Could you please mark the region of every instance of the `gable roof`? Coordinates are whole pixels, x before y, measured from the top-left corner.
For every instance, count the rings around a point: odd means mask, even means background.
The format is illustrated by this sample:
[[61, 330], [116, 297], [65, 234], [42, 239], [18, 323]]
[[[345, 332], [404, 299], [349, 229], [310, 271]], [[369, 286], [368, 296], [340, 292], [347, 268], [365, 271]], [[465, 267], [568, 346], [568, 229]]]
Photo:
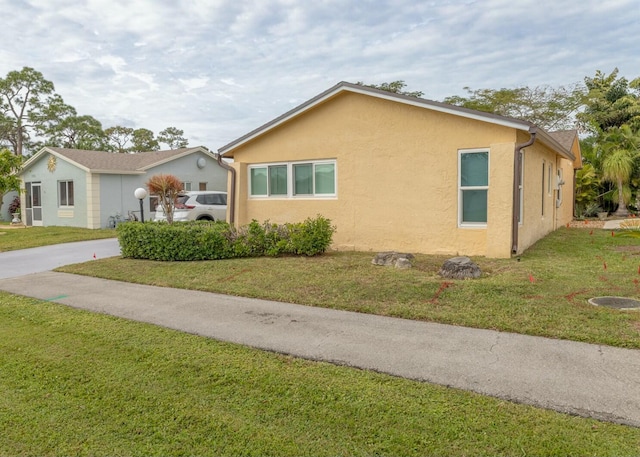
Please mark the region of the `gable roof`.
[[172, 150], [154, 151], [131, 154], [125, 154], [102, 151], [83, 150], [51, 147], [44, 147], [23, 164], [23, 170], [37, 161], [48, 153], [68, 162], [87, 172], [93, 173], [116, 174], [142, 174], [148, 169], [196, 152], [201, 152], [216, 160], [217, 156], [201, 146], [192, 148], [184, 148]]
[[222, 155], [232, 152], [236, 148], [273, 129], [344, 92], [352, 92], [440, 112], [508, 127], [527, 132], [537, 132], [539, 140], [547, 145], [569, 160], [576, 160], [570, 148], [566, 148], [544, 131], [530, 122], [522, 120], [456, 106], [434, 101], [390, 92], [357, 84], [349, 83], [343, 81], [291, 110], [237, 139], [218, 149], [218, 153]]
[[549, 135], [563, 147], [574, 154], [574, 168], [582, 168], [582, 157], [579, 145], [579, 138], [577, 130], [560, 130], [558, 131], [549, 132]]

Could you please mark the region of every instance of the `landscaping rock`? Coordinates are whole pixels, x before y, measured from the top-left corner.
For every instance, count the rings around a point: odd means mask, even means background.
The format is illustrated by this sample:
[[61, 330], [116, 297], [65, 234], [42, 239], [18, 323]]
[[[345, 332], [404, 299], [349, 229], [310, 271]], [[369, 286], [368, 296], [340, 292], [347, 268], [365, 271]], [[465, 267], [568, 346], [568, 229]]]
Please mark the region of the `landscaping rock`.
[[473, 262], [469, 257], [464, 256], [460, 256], [449, 259], [444, 263], [439, 272], [439, 275], [445, 278], [454, 279], [460, 279], [477, 278], [481, 276], [481, 271], [478, 265]]
[[413, 254], [407, 253], [400, 253], [393, 251], [389, 252], [382, 252], [377, 254], [372, 261], [372, 264], [376, 265], [389, 266], [393, 266], [397, 268], [403, 269], [407, 269], [413, 267], [411, 262], [414, 258]]
[[395, 268], [402, 269], [408, 269], [412, 268], [412, 264], [410, 260], [408, 258], [402, 257], [397, 259], [395, 264]]

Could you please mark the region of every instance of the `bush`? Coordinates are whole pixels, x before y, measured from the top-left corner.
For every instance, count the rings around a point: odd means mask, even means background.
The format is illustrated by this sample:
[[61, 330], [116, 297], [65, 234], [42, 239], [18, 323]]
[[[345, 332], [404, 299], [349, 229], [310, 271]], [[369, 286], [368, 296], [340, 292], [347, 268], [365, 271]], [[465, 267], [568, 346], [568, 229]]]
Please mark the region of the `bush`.
[[330, 220], [318, 215], [315, 219], [309, 218], [301, 223], [279, 225], [266, 222], [262, 224], [254, 220], [249, 225], [236, 229], [225, 222], [216, 222], [200, 221], [170, 224], [159, 222], [138, 223], [132, 222], [118, 225], [117, 231], [123, 257], [154, 260], [173, 261], [213, 260], [217, 259], [264, 256], [276, 256], [286, 254], [313, 256], [323, 253], [330, 246], [335, 227], [331, 226]]
[[11, 202], [8, 206], [8, 210], [10, 214], [16, 213], [21, 211], [21, 202], [19, 196], [16, 196]]

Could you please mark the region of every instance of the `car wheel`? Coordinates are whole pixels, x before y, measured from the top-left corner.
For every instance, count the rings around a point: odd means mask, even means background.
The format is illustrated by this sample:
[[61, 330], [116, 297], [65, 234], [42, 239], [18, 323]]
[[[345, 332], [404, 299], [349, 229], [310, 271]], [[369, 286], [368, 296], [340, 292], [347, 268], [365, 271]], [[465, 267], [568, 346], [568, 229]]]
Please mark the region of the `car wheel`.
[[197, 219], [197, 220], [202, 221], [213, 221], [215, 220], [211, 217], [207, 216], [202, 216], [198, 218]]

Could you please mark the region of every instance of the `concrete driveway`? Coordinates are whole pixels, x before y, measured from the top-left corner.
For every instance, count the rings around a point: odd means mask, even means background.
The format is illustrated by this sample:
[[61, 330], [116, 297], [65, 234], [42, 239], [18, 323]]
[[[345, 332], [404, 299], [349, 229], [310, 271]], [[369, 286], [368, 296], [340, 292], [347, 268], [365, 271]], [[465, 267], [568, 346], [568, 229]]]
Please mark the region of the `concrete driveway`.
[[0, 252], [0, 278], [11, 278], [33, 273], [48, 271], [63, 265], [83, 262], [98, 258], [117, 256], [121, 253], [117, 238], [104, 239], [61, 244], [14, 251]]

